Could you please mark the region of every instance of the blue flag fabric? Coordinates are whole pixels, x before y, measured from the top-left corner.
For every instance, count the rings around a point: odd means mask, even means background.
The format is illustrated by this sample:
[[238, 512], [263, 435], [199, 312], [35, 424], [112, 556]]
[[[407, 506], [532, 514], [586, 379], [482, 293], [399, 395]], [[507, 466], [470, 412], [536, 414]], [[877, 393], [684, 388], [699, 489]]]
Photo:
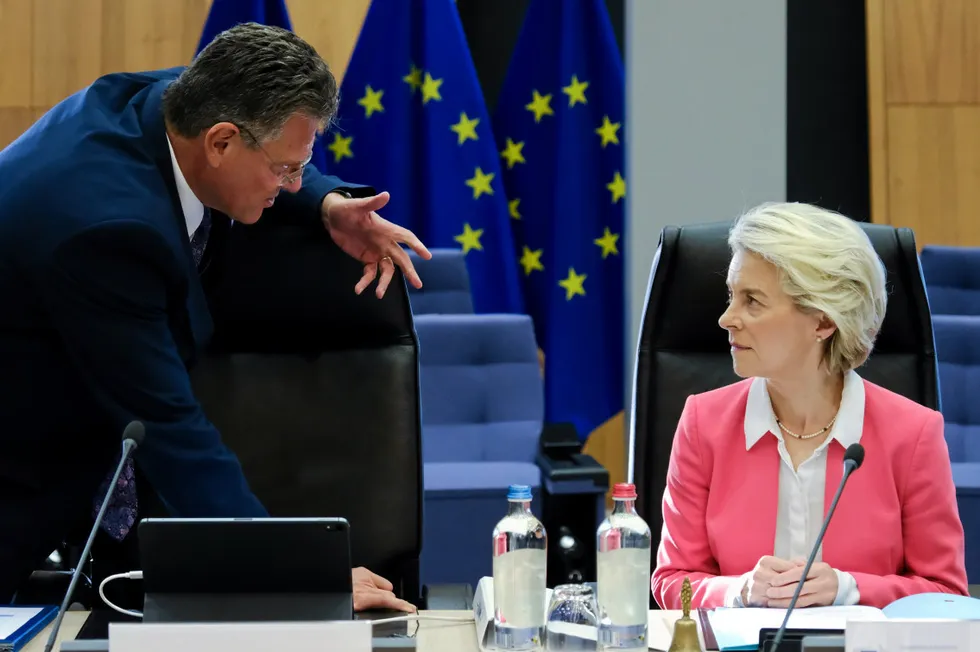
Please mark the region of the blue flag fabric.
[[[200, 53], [219, 33], [241, 23], [254, 22], [293, 31], [285, 0], [213, 0], [196, 52]], [[314, 145], [311, 163], [322, 173], [326, 173], [326, 155], [318, 140]]]
[[537, 337], [545, 358], [546, 416], [549, 422], [572, 422], [583, 438], [624, 409], [623, 370], [625, 327], [623, 238], [626, 185], [624, 177], [624, 67], [603, 0], [531, 0], [499, 100], [493, 126], [503, 161], [504, 183], [508, 197], [527, 310], [534, 320]]
[[415, 232], [428, 247], [460, 248], [465, 254], [476, 312], [523, 312], [518, 272], [498, 156], [486, 106], [454, 2], [450, 0], [376, 0], [371, 4], [343, 81], [338, 120], [323, 138], [331, 173], [390, 192], [392, 198], [383, 211], [386, 218]]

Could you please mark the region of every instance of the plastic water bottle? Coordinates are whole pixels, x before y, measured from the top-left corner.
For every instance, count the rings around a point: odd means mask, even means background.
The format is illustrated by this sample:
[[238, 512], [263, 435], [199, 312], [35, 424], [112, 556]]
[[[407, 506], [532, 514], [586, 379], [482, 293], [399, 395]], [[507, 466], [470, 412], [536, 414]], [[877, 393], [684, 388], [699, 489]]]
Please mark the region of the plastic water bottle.
[[635, 511], [636, 491], [634, 484], [618, 483], [613, 488], [614, 507], [610, 516], [603, 521], [597, 532], [597, 566], [599, 622], [598, 642], [600, 650], [647, 649], [647, 637], [651, 567], [651, 531], [648, 525]]
[[530, 508], [532, 496], [530, 487], [525, 485], [511, 485], [508, 490], [509, 512], [496, 526], [493, 533], [493, 567], [495, 644], [497, 648], [507, 650], [536, 650], [542, 645], [546, 611], [546, 564], [547, 537], [544, 526], [532, 513]]

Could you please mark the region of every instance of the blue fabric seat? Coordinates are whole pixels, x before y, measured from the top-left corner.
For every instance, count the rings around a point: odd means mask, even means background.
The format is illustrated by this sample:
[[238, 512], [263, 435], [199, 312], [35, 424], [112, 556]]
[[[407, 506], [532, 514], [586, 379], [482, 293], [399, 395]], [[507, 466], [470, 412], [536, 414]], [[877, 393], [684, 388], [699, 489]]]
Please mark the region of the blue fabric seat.
[[930, 245], [923, 247], [920, 256], [922, 271], [932, 314], [980, 315], [980, 248]]
[[409, 284], [409, 295], [413, 313], [417, 315], [426, 314], [472, 314], [474, 310], [470, 280], [464, 254], [461, 250], [445, 248], [432, 248], [432, 259], [425, 261], [413, 252], [408, 253], [423, 283], [423, 287], [417, 290]]
[[532, 321], [527, 315], [496, 314], [492, 315], [417, 315], [415, 324], [419, 339], [424, 471], [424, 533], [421, 572], [425, 582], [448, 583], [469, 583], [474, 586], [482, 576], [492, 575], [491, 530], [507, 511], [506, 491], [509, 484], [530, 484], [535, 497], [531, 507], [541, 519], [541, 472], [535, 461], [544, 418], [544, 394]]
[[939, 383], [946, 438], [949, 449], [960, 517], [966, 534], [966, 562], [968, 579], [971, 584], [980, 583], [980, 403], [977, 399], [977, 389], [980, 385], [980, 316], [964, 315], [937, 315], [932, 316], [939, 370]]

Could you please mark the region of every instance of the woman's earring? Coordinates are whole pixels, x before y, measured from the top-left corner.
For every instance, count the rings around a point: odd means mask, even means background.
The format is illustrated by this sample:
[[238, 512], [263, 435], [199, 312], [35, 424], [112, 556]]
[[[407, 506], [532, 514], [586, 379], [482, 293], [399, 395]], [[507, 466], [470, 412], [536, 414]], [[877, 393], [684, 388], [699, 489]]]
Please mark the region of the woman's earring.
[[823, 341], [823, 338], [818, 336], [816, 339], [818, 343]]

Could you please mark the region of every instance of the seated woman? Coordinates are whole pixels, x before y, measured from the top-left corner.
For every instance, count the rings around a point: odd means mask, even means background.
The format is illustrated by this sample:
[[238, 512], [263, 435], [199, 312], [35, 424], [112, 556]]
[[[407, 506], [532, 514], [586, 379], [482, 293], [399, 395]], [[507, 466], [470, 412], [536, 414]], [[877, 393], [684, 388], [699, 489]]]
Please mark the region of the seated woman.
[[[862, 379], [855, 370], [868, 358], [886, 312], [885, 270], [865, 233], [855, 222], [837, 214], [804, 204], [767, 204], [737, 219], [730, 233], [729, 306], [718, 322], [728, 332], [735, 373], [746, 380], [688, 398], [673, 443], [663, 503], [664, 526], [651, 587], [660, 607], [678, 609], [683, 578], [692, 580], [694, 607], [745, 606], [786, 608], [798, 582], [803, 581], [799, 607], [860, 604], [882, 607], [904, 596], [926, 592], [967, 593], [963, 530], [959, 517], [941, 414]], [[859, 441], [867, 452], [862, 466], [850, 477], [807, 579], [800, 575], [842, 475], [844, 449]]]

